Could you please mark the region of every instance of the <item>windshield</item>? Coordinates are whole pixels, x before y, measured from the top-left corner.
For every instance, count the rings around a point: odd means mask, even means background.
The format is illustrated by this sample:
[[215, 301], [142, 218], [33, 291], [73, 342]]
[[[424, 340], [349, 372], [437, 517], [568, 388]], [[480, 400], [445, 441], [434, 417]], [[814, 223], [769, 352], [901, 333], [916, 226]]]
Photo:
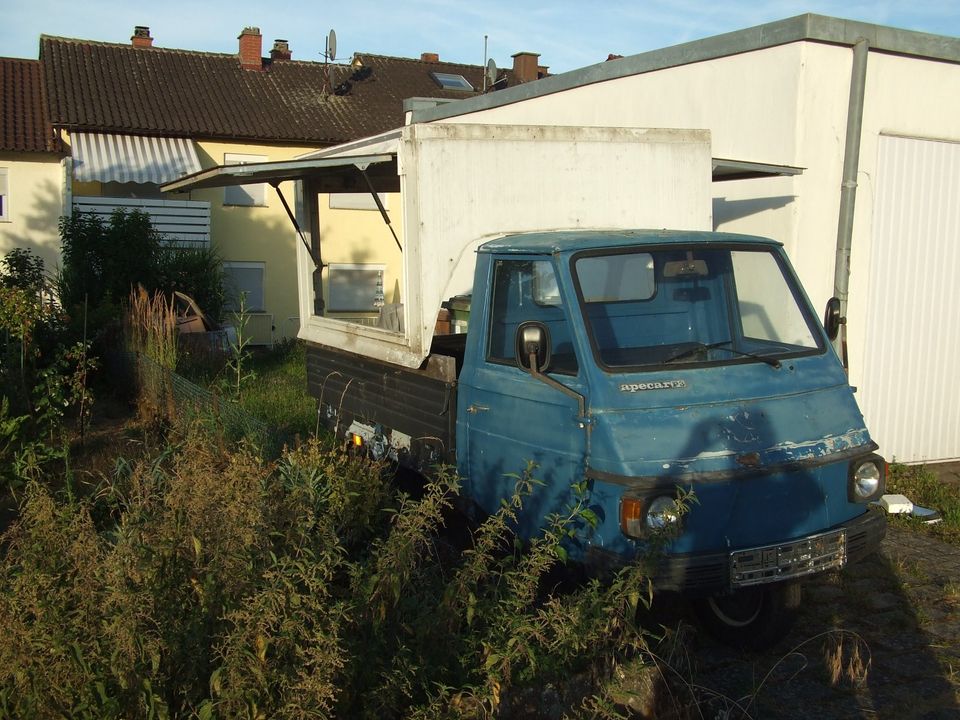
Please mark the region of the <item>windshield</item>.
[[581, 253], [573, 258], [573, 269], [578, 295], [596, 356], [602, 365], [615, 370], [757, 362], [779, 366], [778, 359], [822, 351], [820, 336], [793, 277], [768, 248], [739, 247], [711, 248], [674, 246], [646, 251]]

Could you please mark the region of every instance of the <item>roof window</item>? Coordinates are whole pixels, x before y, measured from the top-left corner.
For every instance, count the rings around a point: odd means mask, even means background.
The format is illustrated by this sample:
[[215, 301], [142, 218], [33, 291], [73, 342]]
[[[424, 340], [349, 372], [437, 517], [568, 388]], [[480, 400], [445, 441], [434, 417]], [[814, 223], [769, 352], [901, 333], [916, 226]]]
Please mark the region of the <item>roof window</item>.
[[429, 73], [437, 83], [443, 88], [449, 90], [457, 90], [470, 92], [474, 91], [474, 87], [461, 75], [455, 74], [436, 72]]

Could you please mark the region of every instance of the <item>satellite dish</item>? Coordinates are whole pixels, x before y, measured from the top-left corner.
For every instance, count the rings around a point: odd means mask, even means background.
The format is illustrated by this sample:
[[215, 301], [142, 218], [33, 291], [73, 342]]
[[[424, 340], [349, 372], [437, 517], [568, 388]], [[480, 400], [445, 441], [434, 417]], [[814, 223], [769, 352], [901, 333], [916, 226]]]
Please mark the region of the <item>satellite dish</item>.
[[490, 58], [487, 63], [486, 68], [486, 77], [490, 85], [495, 84], [497, 77], [497, 69], [496, 64], [493, 58]]
[[335, 30], [331, 29], [328, 36], [327, 41], [327, 58], [332, 61], [335, 60], [336, 54], [336, 45], [337, 43]]

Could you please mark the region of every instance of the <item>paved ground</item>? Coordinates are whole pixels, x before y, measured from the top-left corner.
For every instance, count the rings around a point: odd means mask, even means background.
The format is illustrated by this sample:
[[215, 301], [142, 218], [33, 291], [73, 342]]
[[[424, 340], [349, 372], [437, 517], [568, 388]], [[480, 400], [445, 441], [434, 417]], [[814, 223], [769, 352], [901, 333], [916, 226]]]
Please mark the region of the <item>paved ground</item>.
[[[696, 632], [688, 644], [692, 678], [704, 689], [699, 696], [708, 699], [712, 690], [726, 697], [700, 703], [704, 718], [745, 717], [732, 701], [736, 699], [752, 718], [916, 718], [927, 720], [960, 718], [960, 548], [908, 530], [890, 528], [879, 555], [806, 585], [802, 615], [789, 638], [774, 652], [752, 657], [736, 654]], [[842, 670], [849, 668], [854, 646], [859, 646], [860, 659], [867, 671], [865, 681], [855, 684], [843, 679], [833, 687], [830, 678], [837, 640], [843, 640]]]
[[960, 462], [949, 462], [927, 465], [926, 468], [937, 474], [941, 481], [950, 483], [956, 485], [960, 485]]

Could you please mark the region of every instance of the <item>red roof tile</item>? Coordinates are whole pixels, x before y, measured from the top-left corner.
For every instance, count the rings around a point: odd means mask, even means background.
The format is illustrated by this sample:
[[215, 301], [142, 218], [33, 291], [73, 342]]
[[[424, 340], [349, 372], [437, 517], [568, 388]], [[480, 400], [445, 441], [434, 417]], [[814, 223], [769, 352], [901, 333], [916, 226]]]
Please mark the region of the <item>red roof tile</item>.
[[0, 151], [41, 152], [57, 152], [61, 147], [54, 137], [46, 112], [41, 63], [36, 60], [12, 58], [0, 58]]
[[422, 96], [456, 99], [478, 94], [443, 90], [429, 74], [433, 71], [462, 74], [477, 88], [482, 87], [482, 67], [369, 55], [360, 56], [363, 67], [373, 70], [369, 74], [355, 66], [333, 65], [329, 80], [324, 63], [292, 60], [263, 61], [263, 71], [243, 70], [236, 55], [115, 44], [42, 36], [40, 58], [44, 68], [51, 121], [55, 126], [75, 131], [173, 135], [198, 138], [300, 143], [306, 145], [328, 145], [374, 134], [403, 125], [403, 99]]

